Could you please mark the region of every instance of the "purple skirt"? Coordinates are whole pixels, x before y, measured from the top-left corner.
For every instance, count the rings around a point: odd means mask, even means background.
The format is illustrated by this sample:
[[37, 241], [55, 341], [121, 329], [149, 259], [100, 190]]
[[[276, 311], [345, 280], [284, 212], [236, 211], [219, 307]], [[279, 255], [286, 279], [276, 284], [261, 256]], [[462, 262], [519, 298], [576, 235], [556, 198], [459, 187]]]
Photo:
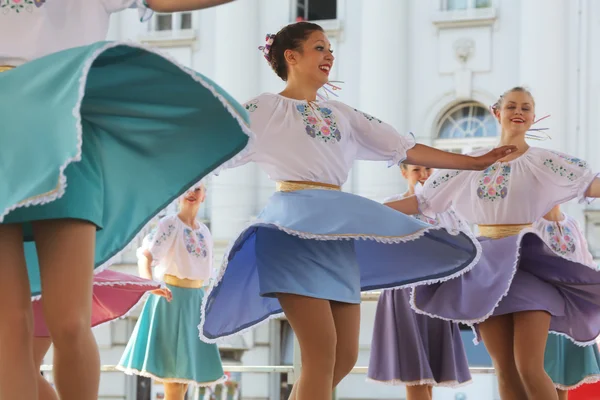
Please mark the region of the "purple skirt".
[[567, 260], [551, 250], [533, 230], [525, 229], [520, 234], [500, 239], [480, 238], [482, 255], [477, 265], [471, 270], [458, 278], [443, 283], [417, 287], [412, 291], [411, 306], [419, 313], [447, 320], [473, 325], [484, 321], [491, 316], [503, 315], [523, 311], [544, 310], [552, 315], [550, 331], [564, 334], [577, 344], [586, 345], [594, 343], [600, 332], [600, 271], [579, 263]]
[[417, 314], [411, 309], [409, 301], [410, 295], [409, 289], [384, 290], [378, 302], [368, 372], [368, 380], [389, 385], [425, 385], [455, 387], [470, 383], [471, 376], [458, 324]]

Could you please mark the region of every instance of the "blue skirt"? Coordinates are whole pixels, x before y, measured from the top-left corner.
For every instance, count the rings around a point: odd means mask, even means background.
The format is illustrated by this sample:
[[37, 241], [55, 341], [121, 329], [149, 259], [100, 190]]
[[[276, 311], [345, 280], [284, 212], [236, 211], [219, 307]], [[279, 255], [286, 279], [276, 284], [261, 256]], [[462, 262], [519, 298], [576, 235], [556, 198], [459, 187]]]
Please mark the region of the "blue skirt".
[[600, 381], [600, 354], [597, 344], [586, 346], [579, 346], [575, 344], [568, 338], [561, 335], [549, 334], [545, 352], [544, 365], [545, 369], [557, 388], [564, 390], [570, 390], [585, 384], [590, 384]]
[[128, 344], [117, 368], [125, 373], [149, 377], [161, 382], [192, 384], [196, 386], [209, 386], [226, 381], [217, 345], [200, 342], [197, 333], [197, 326], [199, 322], [198, 312], [204, 296], [204, 290], [185, 288], [167, 285], [174, 295], [170, 303], [162, 296], [150, 295], [141, 313]]
[[273, 317], [281, 316], [282, 309], [276, 296], [279, 292], [349, 303], [360, 303], [360, 290], [411, 286], [442, 281], [461, 275], [475, 264], [479, 255], [478, 242], [466, 233], [451, 234], [445, 230], [424, 223], [371, 200], [356, 195], [335, 191], [317, 190], [275, 193], [256, 221], [243, 231], [226, 252], [221, 270], [207, 292], [207, 300], [203, 306], [200, 333], [202, 339], [211, 342], [239, 333]]
[[[0, 143], [7, 144], [0, 147], [0, 223], [18, 223], [23, 225], [25, 242], [33, 240], [31, 222], [52, 219], [77, 219], [87, 221], [97, 226], [95, 268], [105, 265], [125, 247], [156, 214], [202, 178], [239, 154], [246, 146], [250, 135], [246, 111], [219, 87], [204, 76], [178, 65], [150, 49], [130, 44], [101, 42], [54, 53], [0, 74], [0, 104], [19, 106], [0, 108]], [[38, 271], [30, 271], [30, 275], [38, 275]]]

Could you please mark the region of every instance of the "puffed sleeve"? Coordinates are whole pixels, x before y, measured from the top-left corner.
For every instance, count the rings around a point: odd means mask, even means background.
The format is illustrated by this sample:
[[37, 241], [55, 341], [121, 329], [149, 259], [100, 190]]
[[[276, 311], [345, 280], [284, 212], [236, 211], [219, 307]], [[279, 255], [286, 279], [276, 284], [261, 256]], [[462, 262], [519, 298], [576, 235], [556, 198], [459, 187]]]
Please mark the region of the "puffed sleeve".
[[426, 215], [434, 218], [439, 214], [447, 212], [453, 204], [454, 196], [466, 188], [469, 171], [457, 170], [437, 170], [425, 183], [422, 190], [416, 195], [419, 203], [419, 210]]
[[138, 10], [139, 17], [141, 22], [149, 20], [153, 13], [152, 9], [147, 5], [146, 0], [101, 0], [108, 13], [115, 13], [129, 8], [133, 8]]
[[388, 166], [392, 166], [400, 164], [407, 156], [407, 151], [416, 145], [416, 141], [412, 134], [406, 135], [402, 135], [395, 130], [392, 126], [368, 114], [336, 101], [331, 101], [348, 121], [352, 132], [352, 136], [357, 145], [357, 159], [361, 160], [384, 161], [388, 161]]
[[593, 172], [589, 167], [586, 161], [560, 152], [547, 150], [538, 148], [530, 148], [531, 154], [527, 154], [530, 167], [538, 180], [542, 183], [541, 187], [547, 192], [543, 195], [551, 202], [550, 206], [563, 203], [576, 198], [581, 202], [588, 200], [584, 195], [592, 182], [598, 174]]
[[177, 235], [176, 233], [177, 223], [175, 219], [177, 215], [168, 216], [160, 220], [158, 227], [145, 238], [141, 249], [149, 251], [153, 258], [152, 263], [153, 266], [157, 265], [166, 255], [171, 249]]

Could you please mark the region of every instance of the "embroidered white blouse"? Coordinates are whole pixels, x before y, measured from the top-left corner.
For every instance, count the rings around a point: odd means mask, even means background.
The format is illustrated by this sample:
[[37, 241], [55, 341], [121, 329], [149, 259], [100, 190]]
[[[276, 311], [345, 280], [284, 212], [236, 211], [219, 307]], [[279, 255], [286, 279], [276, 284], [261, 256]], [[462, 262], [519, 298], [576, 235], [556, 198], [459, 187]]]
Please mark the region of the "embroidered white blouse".
[[138, 258], [144, 250], [148, 250], [153, 258], [152, 264], [155, 268], [154, 273], [155, 279], [162, 281], [165, 274], [170, 274], [182, 279], [203, 280], [208, 281], [212, 273], [213, 249], [213, 241], [212, 236], [208, 228], [197, 220], [198, 229], [193, 229], [187, 225], [176, 214], [162, 218], [159, 222], [158, 227], [145, 238], [142, 245], [138, 250]]
[[391, 164], [397, 164], [406, 158], [406, 152], [415, 145], [414, 137], [401, 135], [392, 127], [378, 119], [354, 109], [340, 102], [331, 100], [309, 103], [305, 101], [290, 99], [277, 94], [265, 93], [245, 104], [250, 116], [251, 128], [256, 136], [251, 143], [250, 151], [238, 166], [251, 161], [256, 162], [268, 175], [272, 180], [312, 181], [341, 186], [347, 179], [348, 174], [355, 160], [372, 160], [387, 161]]
[[136, 5], [140, 11], [140, 18], [146, 19], [151, 15], [151, 11], [145, 7], [142, 0], [0, 0], [0, 65], [7, 65], [18, 66], [24, 63], [43, 56], [66, 49], [86, 45], [105, 40], [107, 33], [111, 14]]
[[[584, 199], [585, 193], [596, 176], [588, 167], [585, 161], [562, 153], [534, 147], [530, 147], [523, 155], [509, 162], [496, 163], [482, 171], [438, 170], [427, 180], [421, 193], [417, 195], [420, 211], [427, 215], [434, 215], [445, 211], [451, 207], [470, 224], [524, 224], [533, 223], [548, 213], [554, 206], [576, 198]], [[478, 156], [488, 150], [473, 153]]]
[[575, 261], [593, 268], [598, 268], [592, 255], [589, 251], [587, 242], [578, 222], [569, 216], [563, 213], [563, 219], [560, 221], [550, 221], [543, 218], [539, 219], [533, 226], [536, 231], [544, 241], [552, 250], [568, 259]]

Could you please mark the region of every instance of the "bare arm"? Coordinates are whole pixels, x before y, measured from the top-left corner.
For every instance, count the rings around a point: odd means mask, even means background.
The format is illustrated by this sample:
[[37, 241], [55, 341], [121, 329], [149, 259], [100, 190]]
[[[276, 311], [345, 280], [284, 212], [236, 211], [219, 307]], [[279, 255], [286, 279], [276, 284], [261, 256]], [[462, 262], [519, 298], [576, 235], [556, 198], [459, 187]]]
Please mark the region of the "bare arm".
[[148, 250], [144, 250], [142, 255], [138, 258], [138, 271], [140, 276], [144, 278], [152, 280], [153, 279], [151, 265], [153, 258], [151, 254]]
[[515, 146], [503, 146], [496, 148], [481, 156], [476, 157], [447, 152], [424, 145], [418, 144], [407, 151], [406, 163], [416, 165], [420, 165], [433, 168], [464, 170], [483, 170], [517, 149]]
[[391, 202], [385, 203], [385, 205], [395, 210], [407, 215], [414, 215], [420, 213], [417, 197], [414, 195], [402, 199], [393, 201]]
[[234, 0], [146, 0], [147, 5], [154, 11], [166, 13], [171, 12], [177, 12], [199, 10], [216, 6], [228, 3]]
[[600, 197], [600, 178], [596, 177], [589, 186], [585, 194], [586, 197], [595, 198], [596, 198]]

